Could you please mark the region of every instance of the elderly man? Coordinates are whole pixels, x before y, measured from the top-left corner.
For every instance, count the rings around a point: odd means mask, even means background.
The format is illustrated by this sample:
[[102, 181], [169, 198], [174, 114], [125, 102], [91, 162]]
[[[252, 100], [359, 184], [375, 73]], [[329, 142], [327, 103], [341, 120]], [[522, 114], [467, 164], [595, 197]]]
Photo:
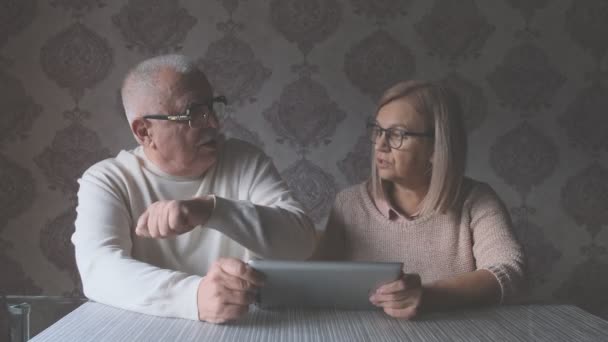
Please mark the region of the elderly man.
[[241, 260], [254, 256], [265, 258], [304, 259], [311, 255], [315, 246], [314, 227], [290, 192], [269, 158], [252, 145], [233, 139], [226, 140], [219, 133], [217, 111], [227, 101], [222, 97], [213, 97], [213, 91], [205, 75], [184, 56], [170, 55], [157, 57], [144, 61], [129, 72], [123, 83], [122, 98], [130, 128], [140, 146], [94, 165], [85, 172], [79, 182], [76, 228], [72, 238], [85, 295], [93, 300], [120, 308], [153, 315], [194, 319], [217, 323], [235, 319], [245, 314], [253, 300], [255, 289], [263, 285], [263, 279]]

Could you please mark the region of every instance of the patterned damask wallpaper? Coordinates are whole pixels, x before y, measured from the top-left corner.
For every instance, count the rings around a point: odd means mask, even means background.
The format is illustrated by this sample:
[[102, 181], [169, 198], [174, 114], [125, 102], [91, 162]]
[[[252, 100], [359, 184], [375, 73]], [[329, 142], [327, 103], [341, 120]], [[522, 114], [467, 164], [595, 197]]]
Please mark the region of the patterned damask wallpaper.
[[369, 145], [363, 135], [365, 118], [372, 113], [378, 95], [397, 80], [412, 78], [443, 80], [463, 97], [470, 142], [469, 175], [492, 184], [511, 209], [516, 231], [527, 253], [532, 281], [529, 300], [576, 303], [596, 313], [608, 316], [608, 117], [607, 59], [608, 3], [601, 0], [458, 0], [122, 0], [0, 0], [0, 290], [11, 294], [81, 294], [70, 241], [75, 215], [77, 179], [90, 164], [135, 145], [119, 105], [118, 88], [127, 69], [145, 57], [175, 51], [195, 57], [220, 92], [232, 102], [222, 122], [228, 134], [257, 144], [273, 157], [280, 171], [321, 228], [334, 196], [343, 187], [362, 181], [368, 173]]

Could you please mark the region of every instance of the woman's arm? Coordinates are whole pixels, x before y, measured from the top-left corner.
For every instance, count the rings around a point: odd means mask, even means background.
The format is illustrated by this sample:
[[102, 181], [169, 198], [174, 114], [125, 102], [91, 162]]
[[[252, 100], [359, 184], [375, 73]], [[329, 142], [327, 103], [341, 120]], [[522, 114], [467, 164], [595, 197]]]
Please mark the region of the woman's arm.
[[524, 269], [525, 261], [523, 250], [514, 236], [508, 212], [498, 197], [488, 185], [480, 184], [470, 200], [470, 227], [473, 243], [472, 250], [476, 265], [475, 271], [460, 274], [422, 285], [417, 274], [404, 275], [401, 279], [381, 287], [370, 297], [370, 301], [383, 309], [388, 315], [408, 319], [414, 317], [421, 311], [434, 311], [490, 304], [498, 304], [513, 299], [522, 288], [525, 281]]
[[423, 285], [422, 297], [420, 306], [420, 310], [425, 311], [437, 311], [468, 306], [497, 304], [500, 302], [501, 290], [500, 286], [496, 278], [490, 271], [482, 269], [462, 274]]
[[370, 302], [384, 310], [389, 315], [397, 318], [412, 319], [420, 312], [439, 311], [454, 308], [470, 307], [478, 305], [495, 304], [499, 302], [500, 294], [500, 286], [494, 275], [486, 270], [477, 270], [434, 282], [430, 284], [422, 285], [419, 274], [403, 274], [401, 278], [396, 281], [386, 284], [377, 289], [370, 297]]

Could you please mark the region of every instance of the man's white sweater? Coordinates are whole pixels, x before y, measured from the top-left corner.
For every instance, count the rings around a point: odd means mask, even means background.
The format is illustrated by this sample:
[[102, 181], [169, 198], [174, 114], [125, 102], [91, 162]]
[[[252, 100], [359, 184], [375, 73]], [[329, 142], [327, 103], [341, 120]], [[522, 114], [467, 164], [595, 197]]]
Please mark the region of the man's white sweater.
[[[90, 299], [113, 306], [141, 313], [198, 320], [197, 291], [199, 283], [213, 262], [221, 257], [233, 257], [245, 260], [253, 255], [264, 258], [303, 259], [311, 256], [315, 243], [314, 227], [267, 156], [255, 147], [242, 141], [231, 139], [220, 144], [217, 163], [203, 175], [196, 178], [175, 177], [162, 172], [146, 158], [141, 147], [128, 151], [121, 151], [116, 158], [107, 159], [90, 167], [79, 181], [77, 216], [72, 242], [75, 246], [76, 260], [82, 280], [84, 293]], [[134, 233], [137, 220], [150, 204], [160, 200], [187, 199], [211, 194], [216, 196], [215, 208], [207, 224], [195, 228], [191, 232], [167, 239], [153, 239], [137, 237]]]

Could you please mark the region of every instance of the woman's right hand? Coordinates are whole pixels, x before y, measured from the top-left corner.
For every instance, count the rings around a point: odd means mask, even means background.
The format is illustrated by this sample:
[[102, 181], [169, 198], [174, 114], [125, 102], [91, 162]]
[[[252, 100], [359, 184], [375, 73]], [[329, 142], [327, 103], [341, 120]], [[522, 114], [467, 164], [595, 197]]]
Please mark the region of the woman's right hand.
[[417, 274], [403, 274], [398, 280], [380, 286], [369, 298], [370, 302], [376, 306], [383, 308], [384, 312], [389, 315], [396, 318], [413, 319], [417, 314], [421, 303], [422, 295], [421, 277]]

